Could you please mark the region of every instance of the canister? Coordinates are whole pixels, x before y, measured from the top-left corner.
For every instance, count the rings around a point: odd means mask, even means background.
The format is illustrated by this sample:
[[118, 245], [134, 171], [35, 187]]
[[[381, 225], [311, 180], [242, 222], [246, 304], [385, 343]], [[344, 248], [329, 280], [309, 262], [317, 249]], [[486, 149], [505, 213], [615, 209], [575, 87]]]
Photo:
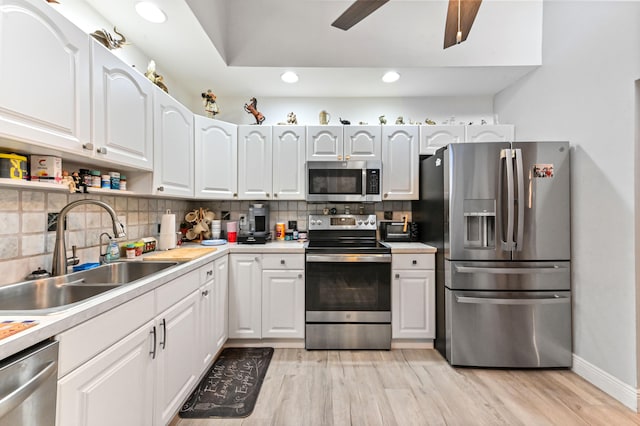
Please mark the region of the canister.
[[119, 190], [120, 188], [120, 181], [121, 177], [119, 172], [109, 172], [110, 180], [110, 188], [115, 190]]
[[106, 175], [102, 175], [101, 186], [101, 188], [106, 189], [111, 189], [111, 179], [109, 175], [108, 174]]
[[279, 240], [284, 240], [285, 238], [285, 224], [283, 223], [277, 223], [276, 226], [276, 239]]
[[98, 170], [91, 170], [90, 174], [92, 179], [91, 182], [91, 187], [98, 188], [102, 187], [101, 186], [101, 180], [100, 171]]
[[125, 175], [121, 175], [119, 184], [120, 188], [118, 188], [122, 191], [126, 191], [127, 189], [127, 179]]

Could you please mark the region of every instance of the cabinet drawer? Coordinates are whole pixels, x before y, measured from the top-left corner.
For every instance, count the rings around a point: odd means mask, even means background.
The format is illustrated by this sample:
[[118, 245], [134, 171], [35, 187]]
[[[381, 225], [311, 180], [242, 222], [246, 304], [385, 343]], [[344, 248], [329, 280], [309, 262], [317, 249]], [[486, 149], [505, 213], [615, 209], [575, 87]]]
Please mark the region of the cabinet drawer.
[[167, 283], [155, 290], [156, 296], [156, 312], [159, 313], [174, 305], [181, 300], [200, 287], [200, 270], [194, 270]]
[[150, 292], [112, 309], [84, 323], [62, 333], [55, 338], [59, 341], [59, 362], [58, 377], [62, 377], [135, 330], [155, 316], [153, 292]]
[[262, 254], [262, 270], [271, 269], [304, 269], [304, 254]]
[[199, 268], [200, 274], [200, 283], [205, 283], [213, 279], [214, 279], [214, 263], [212, 262], [208, 264]]
[[418, 253], [414, 254], [392, 254], [392, 267], [394, 270], [399, 269], [435, 269], [435, 259], [433, 254]]

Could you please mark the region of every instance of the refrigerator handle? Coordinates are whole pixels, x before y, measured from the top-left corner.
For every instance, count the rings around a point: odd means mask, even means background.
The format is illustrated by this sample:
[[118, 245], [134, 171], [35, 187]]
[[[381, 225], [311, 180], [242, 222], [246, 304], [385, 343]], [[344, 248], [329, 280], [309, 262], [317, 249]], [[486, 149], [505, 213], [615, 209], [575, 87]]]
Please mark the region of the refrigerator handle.
[[455, 296], [456, 302], [460, 303], [479, 304], [504, 305], [534, 305], [557, 304], [565, 304], [570, 303], [570, 298], [566, 296], [560, 296], [555, 293], [552, 297], [538, 298], [489, 298], [479, 297]]
[[[513, 153], [511, 149], [503, 149], [500, 154], [501, 160], [501, 164], [504, 163], [506, 170], [507, 194], [507, 226], [506, 235], [504, 235], [501, 242], [503, 251], [512, 251], [514, 248], [513, 234], [514, 234], [514, 190], [513, 167]], [[499, 177], [501, 183], [503, 176], [502, 172]], [[499, 186], [499, 192], [502, 192], [501, 184]], [[502, 196], [501, 199], [500, 207], [502, 210]]]
[[523, 237], [524, 227], [524, 213], [525, 205], [524, 182], [524, 174], [522, 154], [522, 149], [514, 149], [513, 151], [515, 155], [516, 162], [517, 184], [517, 194], [518, 198], [517, 209], [517, 226], [515, 248], [518, 251], [522, 251], [524, 243]]
[[482, 267], [460, 266], [456, 265], [454, 268], [456, 273], [476, 273], [499, 274], [526, 274], [549, 273], [565, 273], [568, 268], [563, 266], [556, 265], [543, 267], [526, 267], [522, 268], [506, 267]]

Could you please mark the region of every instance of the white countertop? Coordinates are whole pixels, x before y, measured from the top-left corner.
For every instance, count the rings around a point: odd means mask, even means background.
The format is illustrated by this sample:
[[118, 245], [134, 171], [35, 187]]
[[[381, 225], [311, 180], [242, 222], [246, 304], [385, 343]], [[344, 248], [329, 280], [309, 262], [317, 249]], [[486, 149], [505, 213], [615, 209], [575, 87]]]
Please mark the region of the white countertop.
[[435, 254], [438, 250], [434, 247], [423, 243], [417, 242], [384, 242], [383, 244], [391, 248], [392, 253], [422, 253]]
[[[185, 262], [159, 272], [152, 276], [104, 293], [88, 300], [63, 312], [46, 315], [0, 315], [0, 321], [6, 321], [13, 320], [17, 321], [32, 320], [39, 321], [37, 325], [0, 340], [0, 360], [42, 341], [50, 338], [64, 331], [156, 288], [190, 271], [198, 268], [216, 259], [229, 253], [304, 253], [305, 243], [301, 241], [276, 241], [265, 244], [248, 245], [234, 243], [216, 246], [217, 250], [200, 258]], [[187, 243], [182, 247], [192, 247], [201, 245], [193, 243]], [[134, 260], [140, 261], [142, 257]]]

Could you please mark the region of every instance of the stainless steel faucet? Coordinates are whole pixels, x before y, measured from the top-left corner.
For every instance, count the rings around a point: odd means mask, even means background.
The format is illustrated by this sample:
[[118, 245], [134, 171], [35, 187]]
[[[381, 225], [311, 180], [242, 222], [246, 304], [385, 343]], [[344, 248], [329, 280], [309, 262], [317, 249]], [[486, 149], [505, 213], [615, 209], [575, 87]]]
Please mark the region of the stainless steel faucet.
[[75, 246], [72, 258], [67, 258], [64, 234], [64, 225], [67, 213], [76, 206], [87, 204], [91, 204], [99, 206], [105, 209], [111, 217], [114, 235], [114, 238], [120, 238], [125, 236], [124, 227], [118, 220], [115, 210], [109, 205], [101, 201], [90, 199], [84, 199], [71, 202], [62, 208], [57, 218], [56, 237], [53, 254], [52, 271], [52, 276], [59, 276], [67, 273], [67, 266], [78, 263], [78, 259], [75, 252]]

